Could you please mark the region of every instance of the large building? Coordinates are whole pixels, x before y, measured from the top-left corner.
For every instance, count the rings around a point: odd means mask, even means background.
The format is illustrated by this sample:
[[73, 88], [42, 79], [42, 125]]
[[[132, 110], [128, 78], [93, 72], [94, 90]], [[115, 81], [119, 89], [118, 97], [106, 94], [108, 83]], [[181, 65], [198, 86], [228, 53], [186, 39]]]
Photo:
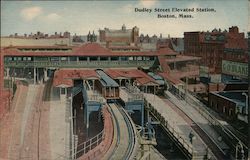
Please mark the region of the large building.
[[104, 28], [104, 30], [99, 30], [100, 43], [101, 42], [109, 42], [111, 44], [117, 43], [120, 44], [133, 45], [137, 45], [137, 44], [139, 40], [139, 28], [137, 27], [136, 26], [131, 29], [126, 29], [126, 27], [124, 24], [120, 30], [115, 30], [107, 28]]
[[184, 35], [184, 54], [188, 55], [201, 57], [201, 64], [210, 68], [210, 72], [217, 73], [221, 73], [222, 65], [222, 60], [232, 60], [243, 62], [247, 62], [247, 41], [245, 37], [244, 33], [240, 33], [238, 27], [234, 26], [230, 28], [229, 27], [229, 31], [223, 30], [225, 31], [221, 31], [221, 29], [215, 29], [211, 31], [213, 32], [185, 32]]

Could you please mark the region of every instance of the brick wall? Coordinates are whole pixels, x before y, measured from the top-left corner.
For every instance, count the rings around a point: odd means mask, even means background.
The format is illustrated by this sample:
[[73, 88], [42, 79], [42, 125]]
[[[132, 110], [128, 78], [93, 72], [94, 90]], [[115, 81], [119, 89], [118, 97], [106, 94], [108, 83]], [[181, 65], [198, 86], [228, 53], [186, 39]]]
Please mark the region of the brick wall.
[[234, 102], [230, 101], [229, 100], [219, 96], [213, 93], [209, 93], [209, 107], [211, 108], [218, 113], [223, 117], [229, 120], [231, 120], [235, 119], [237, 115], [235, 114], [236, 110], [236, 104]]
[[227, 86], [222, 83], [209, 83], [208, 86], [208, 92], [221, 91], [223, 91], [225, 88]]

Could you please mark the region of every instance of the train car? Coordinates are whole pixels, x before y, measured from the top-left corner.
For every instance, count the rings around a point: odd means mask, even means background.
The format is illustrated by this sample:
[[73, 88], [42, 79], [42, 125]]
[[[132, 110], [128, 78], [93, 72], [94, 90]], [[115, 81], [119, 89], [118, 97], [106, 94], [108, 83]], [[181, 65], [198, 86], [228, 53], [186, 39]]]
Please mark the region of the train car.
[[119, 87], [118, 83], [111, 78], [104, 72], [102, 70], [98, 69], [97, 71], [96, 69], [97, 74], [101, 77], [100, 78], [97, 82], [96, 80], [96, 88], [102, 95], [102, 96], [108, 100], [114, 100], [119, 99]]

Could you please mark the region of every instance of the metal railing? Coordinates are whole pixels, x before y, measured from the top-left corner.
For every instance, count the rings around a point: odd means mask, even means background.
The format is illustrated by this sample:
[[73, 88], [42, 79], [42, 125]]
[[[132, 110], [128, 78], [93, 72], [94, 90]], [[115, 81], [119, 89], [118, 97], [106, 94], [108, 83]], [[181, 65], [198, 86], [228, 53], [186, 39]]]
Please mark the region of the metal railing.
[[[100, 133], [99, 133], [95, 136], [88, 140], [82, 143], [78, 144], [77, 135], [74, 135], [73, 128], [73, 116], [72, 109], [73, 97], [78, 94], [78, 93], [83, 92], [83, 95], [86, 95], [87, 99], [88, 98], [87, 95], [86, 89], [84, 88], [82, 84], [80, 84], [76, 86], [72, 89], [71, 100], [70, 98], [71, 103], [70, 118], [71, 116], [70, 129], [71, 127], [70, 138], [70, 147], [71, 145], [70, 153], [70, 157], [72, 160], [77, 158], [77, 156], [80, 152], [81, 153], [83, 154], [81, 156], [87, 153], [94, 148], [100, 144], [103, 140], [105, 136], [104, 128]], [[103, 110], [101, 113], [103, 118]], [[79, 148], [81, 149], [78, 149]]]
[[[204, 118], [208, 120], [208, 121], [214, 128], [224, 139], [227, 144], [234, 148], [235, 148], [238, 142], [242, 142], [234, 133], [225, 126], [218, 121], [206, 108], [207, 106], [205, 105], [201, 102], [195, 97], [193, 96], [187, 91], [185, 95], [185, 90], [174, 87], [176, 86], [171, 86], [174, 88], [169, 90], [169, 91], [178, 97], [183, 98], [183, 100], [186, 95], [186, 102], [196, 109]], [[244, 148], [247, 150], [248, 148], [246, 144], [242, 143]]]
[[97, 146], [102, 142], [105, 137], [105, 135], [104, 128], [100, 133], [88, 140], [82, 143], [77, 145], [77, 148], [82, 148], [78, 150], [77, 150], [75, 154], [81, 153], [82, 151], [83, 155], [87, 153], [91, 150]]
[[80, 84], [78, 85], [74, 87], [73, 87], [72, 92], [73, 96], [72, 94], [72, 98], [83, 90], [83, 86]]
[[104, 101], [104, 100], [100, 94], [96, 94], [96, 93], [92, 95], [89, 95], [88, 97], [88, 101], [93, 101], [103, 103]]
[[126, 87], [124, 89], [129, 93], [128, 96], [129, 96], [128, 98], [128, 102], [130, 102], [138, 100], [142, 100], [144, 99], [144, 95], [143, 94], [139, 89], [139, 88], [136, 87], [138, 86], [133, 86], [129, 84], [126, 84]]
[[70, 148], [69, 153], [70, 151], [70, 157], [71, 159], [75, 159], [76, 158], [75, 155], [76, 157], [75, 150], [75, 142], [73, 124], [73, 115], [72, 111], [73, 103], [73, 96], [71, 93], [71, 98], [69, 99], [68, 100], [70, 104], [70, 112], [69, 110], [70, 114], [70, 137], [69, 135], [70, 141]]
[[[220, 149], [220, 150], [225, 156], [225, 153], [220, 147], [214, 139], [208, 134], [207, 134], [206, 130], [204, 130], [200, 124], [195, 122], [194, 123], [209, 137], [209, 138], [216, 146], [216, 147]], [[201, 143], [205, 144], [203, 145], [207, 147], [207, 154], [211, 156], [211, 157], [215, 157], [214, 153], [209, 149], [207, 144], [204, 142]], [[169, 101], [174, 104], [181, 110], [182, 110], [173, 100], [172, 101], [170, 97]], [[187, 117], [190, 117], [188, 118], [192, 119], [189, 115], [185, 113]]]
[[149, 67], [153, 65], [154, 63], [154, 61], [58, 61], [54, 62], [48, 61], [38, 61], [24, 62], [20, 61], [18, 62], [5, 62], [5, 66], [8, 67], [75, 67], [79, 68], [83, 67], [88, 68], [95, 68], [98, 66], [99, 68], [116, 67], [139, 67], [137, 66]]
[[193, 147], [181, 136], [181, 134], [176, 131], [173, 126], [171, 126], [167, 120], [148, 102], [147, 101], [145, 98], [144, 101], [146, 104], [146, 105], [153, 116], [155, 118], [159, 121], [161, 125], [164, 129], [166, 131], [171, 135], [172, 135], [172, 139], [173, 137], [176, 142], [177, 142], [179, 146], [181, 146], [185, 149], [187, 153], [185, 154], [191, 158], [195, 156], [197, 156], [201, 154], [204, 155], [203, 153], [199, 153], [195, 152], [194, 151]]

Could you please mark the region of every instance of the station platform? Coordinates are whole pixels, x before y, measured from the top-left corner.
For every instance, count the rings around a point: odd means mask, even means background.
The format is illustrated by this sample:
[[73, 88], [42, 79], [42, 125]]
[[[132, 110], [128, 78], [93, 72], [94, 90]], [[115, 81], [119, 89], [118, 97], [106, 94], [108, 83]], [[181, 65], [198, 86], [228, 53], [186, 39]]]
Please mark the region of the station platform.
[[[188, 151], [189, 153], [193, 155], [204, 156], [207, 154], [207, 148], [206, 146], [199, 136], [185, 120], [173, 109], [167, 104], [159, 97], [155, 95], [151, 94], [144, 93], [144, 97], [147, 102], [151, 104], [154, 109], [163, 116], [166, 122], [167, 120], [169, 128], [167, 128], [175, 131], [173, 135], [174, 135], [176, 139], [183, 139], [183, 143], [188, 145], [183, 145]], [[189, 136], [191, 132], [195, 135], [191, 144]], [[190, 145], [193, 148], [189, 148]]]
[[203, 115], [199, 113], [196, 109], [189, 104], [184, 101], [186, 100], [181, 100], [176, 98], [173, 94], [168, 91], [164, 92], [167, 94], [171, 102], [172, 102], [186, 114], [204, 131], [205, 131], [217, 146], [223, 150], [229, 150], [229, 147], [221, 140], [219, 140], [220, 135], [216, 132], [214, 128], [211, 126], [209, 121], [203, 117]]
[[130, 92], [129, 91], [128, 89], [124, 87], [120, 87], [119, 89], [120, 93], [120, 97], [122, 101], [127, 102], [138, 100], [143, 100], [143, 94], [140, 94], [139, 91], [135, 90], [134, 90]]

